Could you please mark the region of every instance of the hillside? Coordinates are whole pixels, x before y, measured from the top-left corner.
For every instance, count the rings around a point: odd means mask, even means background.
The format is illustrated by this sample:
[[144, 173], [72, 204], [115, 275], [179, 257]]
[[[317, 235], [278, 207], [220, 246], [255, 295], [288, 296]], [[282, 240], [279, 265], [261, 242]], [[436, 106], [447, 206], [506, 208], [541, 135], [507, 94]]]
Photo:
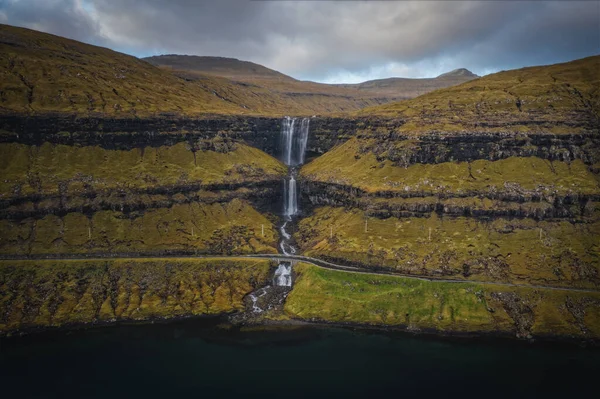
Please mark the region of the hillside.
[[238, 60], [218, 57], [163, 56], [148, 58], [149, 63], [121, 53], [48, 34], [0, 24], [0, 114], [38, 114], [59, 113], [95, 116], [144, 117], [172, 114], [183, 116], [240, 115], [263, 115], [267, 116], [328, 114], [353, 111], [395, 100], [407, 98], [441, 87], [462, 82], [464, 77], [427, 80], [383, 86], [379, 85], [356, 87], [303, 82], [256, 64]]
[[429, 130], [458, 131], [469, 129], [491, 129], [502, 130], [511, 125], [511, 130], [532, 131], [572, 132], [582, 130], [597, 129], [600, 119], [600, 56], [594, 56], [570, 62], [547, 66], [532, 67], [496, 73], [455, 86], [435, 91], [409, 101], [392, 103], [361, 110], [356, 114], [366, 116], [379, 116], [402, 119], [404, 124], [399, 131], [425, 131]]
[[[279, 132], [278, 120], [263, 118], [234, 119], [233, 116], [251, 112], [246, 104], [251, 104], [255, 113], [267, 113], [277, 111], [277, 100], [257, 96], [222, 78], [207, 79], [202, 82], [188, 82], [132, 56], [43, 33], [2, 25], [0, 29], [0, 72], [2, 79], [0, 98], [0, 168], [3, 178], [0, 190], [0, 253], [5, 254], [171, 251], [220, 253], [275, 252], [277, 243], [276, 225], [267, 217], [272, 207], [269, 197], [276, 196], [286, 168], [265, 151], [276, 140], [264, 138], [274, 129]], [[221, 119], [206, 119], [217, 114]]]
[[447, 78], [466, 77], [475, 78], [479, 77], [479, 76], [464, 68], [459, 68], [446, 73], [444, 73], [438, 76], [438, 78]]
[[0, 24], [0, 75], [2, 82], [0, 89], [0, 113], [37, 115], [51, 113], [72, 114], [103, 117], [150, 117], [164, 115], [203, 117], [218, 115], [252, 115], [281, 116], [287, 114], [306, 115], [352, 110], [381, 103], [372, 100], [356, 99], [346, 93], [320, 93], [312, 94], [311, 89], [290, 93], [281, 93], [271, 89], [234, 81], [218, 76], [203, 75], [197, 79], [183, 78], [134, 57], [103, 48], [32, 30]]
[[187, 82], [134, 57], [103, 48], [86, 44], [52, 35], [6, 25], [0, 25], [0, 74], [2, 82], [0, 97], [0, 111], [4, 113], [31, 113], [58, 112], [83, 114], [96, 113], [104, 115], [150, 115], [160, 113], [204, 114], [209, 113], [241, 113], [245, 110], [235, 101], [224, 101], [215, 95], [211, 89], [220, 84], [212, 81], [202, 85]]
[[338, 262], [397, 271], [410, 275], [450, 276], [471, 281], [488, 281], [600, 288], [600, 249], [597, 238], [600, 234], [600, 140], [598, 119], [600, 91], [600, 57], [596, 56], [561, 64], [502, 72], [401, 102], [357, 111], [354, 134], [348, 134], [326, 153], [303, 166], [300, 172], [303, 197], [309, 205], [295, 237], [304, 254]]

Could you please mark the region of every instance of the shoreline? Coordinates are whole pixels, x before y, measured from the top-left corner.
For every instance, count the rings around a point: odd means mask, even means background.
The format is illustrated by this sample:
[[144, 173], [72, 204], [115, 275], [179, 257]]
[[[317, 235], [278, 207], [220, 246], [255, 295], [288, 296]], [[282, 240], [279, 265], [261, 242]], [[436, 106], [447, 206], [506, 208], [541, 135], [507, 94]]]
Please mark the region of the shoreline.
[[444, 331], [428, 328], [411, 327], [404, 325], [380, 325], [351, 322], [336, 322], [315, 319], [309, 320], [292, 318], [285, 320], [275, 320], [269, 319], [246, 321], [240, 323], [232, 322], [231, 317], [243, 315], [248, 312], [229, 312], [231, 313], [196, 315], [142, 319], [96, 321], [85, 323], [70, 323], [54, 326], [32, 326], [14, 330], [0, 331], [0, 341], [31, 337], [47, 338], [55, 334], [69, 334], [111, 328], [152, 326], [150, 325], [174, 326], [179, 323], [194, 324], [201, 328], [226, 331], [236, 330], [240, 332], [260, 332], [303, 329], [323, 329], [332, 328], [371, 334], [379, 334], [388, 335], [394, 339], [410, 337], [441, 342], [464, 343], [503, 344], [525, 346], [541, 346], [600, 349], [600, 340], [596, 338], [588, 338], [572, 336], [543, 334], [534, 336], [530, 339], [517, 337], [514, 332], [502, 331]]

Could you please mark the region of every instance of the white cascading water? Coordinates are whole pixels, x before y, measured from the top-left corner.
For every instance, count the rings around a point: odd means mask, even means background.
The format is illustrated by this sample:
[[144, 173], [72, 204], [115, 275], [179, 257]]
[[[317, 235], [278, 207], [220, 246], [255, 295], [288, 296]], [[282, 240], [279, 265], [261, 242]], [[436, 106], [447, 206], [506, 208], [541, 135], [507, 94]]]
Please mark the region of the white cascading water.
[[283, 162], [287, 165], [291, 165], [292, 163], [293, 131], [294, 133], [295, 118], [291, 118], [286, 116], [283, 121], [282, 126], [282, 135], [281, 137], [283, 153]]
[[[280, 249], [284, 255], [294, 255], [297, 251], [290, 242], [293, 237], [286, 231], [286, 227], [299, 212], [297, 183], [296, 179], [298, 166], [305, 163], [305, 154], [308, 138], [310, 118], [303, 118], [298, 124], [296, 118], [285, 117], [282, 123], [281, 138], [281, 159], [289, 168], [289, 176], [283, 180], [283, 211], [284, 221], [279, 229], [281, 234]], [[272, 299], [267, 299], [265, 304], [265, 296], [274, 288], [270, 285], [249, 294], [253, 313], [261, 313], [272, 308]], [[273, 286], [278, 287], [292, 287], [293, 282], [292, 275], [292, 264], [288, 262], [280, 262], [274, 274], [273, 281]], [[285, 298], [287, 292], [281, 299]]]
[[301, 165], [305, 162], [305, 154], [308, 138], [310, 118], [303, 118], [300, 123], [296, 123], [296, 118], [285, 117], [282, 123], [281, 137], [282, 151], [282, 161], [290, 168], [289, 177], [284, 179], [283, 184], [284, 184], [283, 191], [284, 195], [283, 202], [283, 210], [284, 222], [280, 229], [282, 238], [280, 244], [280, 248], [285, 255], [292, 255], [296, 253], [296, 249], [290, 244], [291, 235], [286, 230], [286, 226], [299, 211], [297, 183], [296, 179], [297, 167]]
[[264, 309], [261, 308], [258, 303], [260, 298], [261, 298], [267, 294], [270, 287], [271, 286], [266, 286], [253, 293], [249, 294], [249, 296], [252, 302], [252, 311], [255, 313], [262, 313]]
[[287, 165], [292, 167], [302, 165], [305, 161], [305, 150], [307, 145], [310, 121], [310, 118], [303, 118], [298, 126], [296, 118], [285, 117], [282, 124], [281, 136], [282, 156], [282, 161]]
[[301, 122], [299, 134], [297, 136], [297, 143], [298, 147], [297, 158], [297, 164], [295, 165], [300, 165], [304, 164], [305, 160], [305, 152], [308, 140], [308, 136], [310, 120], [309, 118], [303, 118]]
[[291, 287], [292, 285], [292, 278], [291, 274], [292, 268], [291, 263], [287, 263], [281, 262], [275, 272], [274, 281], [276, 286], [280, 286]]
[[284, 188], [284, 194], [286, 203], [284, 207], [284, 215], [289, 217], [296, 215], [298, 211], [297, 200], [296, 185], [296, 181], [293, 174], [292, 174], [289, 179], [286, 183], [287, 188]]

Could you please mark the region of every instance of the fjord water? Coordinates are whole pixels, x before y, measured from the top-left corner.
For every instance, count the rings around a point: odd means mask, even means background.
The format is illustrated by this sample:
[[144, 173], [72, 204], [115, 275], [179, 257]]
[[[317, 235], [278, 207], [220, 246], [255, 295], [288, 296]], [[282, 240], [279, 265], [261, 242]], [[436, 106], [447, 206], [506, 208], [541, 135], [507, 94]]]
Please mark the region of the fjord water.
[[174, 397], [335, 397], [497, 397], [578, 397], [596, 385], [596, 370], [600, 357], [598, 350], [569, 346], [547, 346], [510, 341], [492, 342], [435, 339], [403, 334], [391, 334], [319, 327], [304, 327], [293, 330], [263, 331], [244, 331], [217, 327], [218, 320], [200, 319], [173, 322], [165, 324], [116, 326], [68, 332], [58, 331], [1, 339], [0, 344], [0, 372], [3, 397], [84, 397], [88, 398], [131, 397], [157, 398]]

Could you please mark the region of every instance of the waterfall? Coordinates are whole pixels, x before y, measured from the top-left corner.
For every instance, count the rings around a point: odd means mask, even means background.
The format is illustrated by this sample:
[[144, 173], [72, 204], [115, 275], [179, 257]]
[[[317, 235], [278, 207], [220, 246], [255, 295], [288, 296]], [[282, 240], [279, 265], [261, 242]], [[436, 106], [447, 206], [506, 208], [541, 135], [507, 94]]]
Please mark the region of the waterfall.
[[282, 123], [281, 137], [282, 161], [289, 166], [298, 166], [304, 164], [305, 160], [305, 152], [308, 140], [308, 135], [310, 122], [310, 118], [303, 118], [298, 126], [296, 118], [285, 117]]
[[297, 214], [299, 209], [298, 206], [297, 196], [296, 167], [305, 163], [305, 155], [308, 138], [310, 119], [305, 117], [300, 121], [299, 125], [296, 123], [297, 119], [286, 116], [283, 120], [281, 133], [282, 159], [284, 163], [290, 167], [289, 179], [284, 179], [284, 191], [283, 212], [284, 216], [288, 219]]
[[[299, 211], [298, 201], [297, 174], [299, 166], [305, 163], [305, 154], [308, 138], [310, 118], [303, 118], [298, 124], [296, 118], [286, 117], [282, 120], [281, 139], [281, 159], [288, 167], [288, 176], [283, 179], [283, 222], [279, 228], [281, 235], [279, 246], [283, 254], [288, 255], [296, 254], [292, 236], [286, 229], [289, 223], [293, 223], [293, 217], [297, 215]], [[286, 297], [293, 284], [292, 263], [287, 261], [280, 261], [274, 273], [272, 284], [261, 288], [249, 294], [248, 308], [252, 313], [259, 315], [264, 312], [282, 307]]]
[[281, 137], [282, 145], [282, 154], [283, 162], [287, 165], [291, 165], [292, 161], [292, 155], [293, 139], [294, 127], [296, 119], [295, 118], [285, 117], [282, 124], [282, 133]]
[[308, 118], [303, 118], [301, 122], [299, 135], [297, 137], [297, 141], [298, 149], [296, 153], [297, 155], [297, 164], [295, 165], [300, 165], [304, 164], [305, 160], [305, 154], [308, 138], [309, 127], [310, 119]]
[[291, 275], [292, 267], [290, 263], [281, 262], [275, 272], [274, 278], [274, 282], [276, 286], [292, 287], [292, 277]]
[[290, 217], [296, 215], [298, 211], [297, 199], [296, 186], [296, 182], [293, 173], [288, 180], [284, 180], [284, 216]]

